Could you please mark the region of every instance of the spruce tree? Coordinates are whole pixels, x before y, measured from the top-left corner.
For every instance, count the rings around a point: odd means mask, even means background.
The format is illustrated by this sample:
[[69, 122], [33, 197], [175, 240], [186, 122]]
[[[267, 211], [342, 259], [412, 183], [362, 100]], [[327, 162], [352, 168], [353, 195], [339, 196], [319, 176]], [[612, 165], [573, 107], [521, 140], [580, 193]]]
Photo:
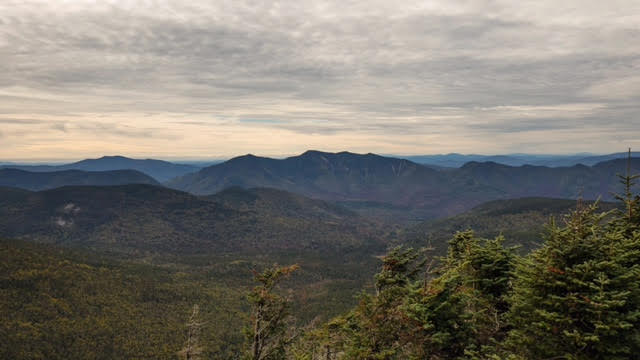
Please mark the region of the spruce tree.
[[597, 205], [581, 206], [568, 217], [565, 226], [551, 225], [544, 245], [519, 264], [517, 268], [509, 318], [513, 327], [509, 335], [508, 344], [513, 355], [528, 359], [629, 359], [638, 354], [640, 340], [639, 327], [640, 311], [637, 301], [640, 289], [640, 265], [638, 261], [637, 245], [640, 238], [636, 231], [632, 237], [627, 236], [624, 225], [613, 228], [601, 224], [607, 214], [597, 214]]
[[506, 299], [509, 289], [515, 255], [513, 249], [504, 249], [502, 236], [492, 240], [477, 239], [471, 231], [457, 233], [449, 243], [448, 253], [434, 277], [423, 286], [414, 286], [405, 303], [405, 309], [407, 316], [414, 325], [413, 341], [415, 358], [432, 359], [451, 359], [477, 357], [484, 358], [494, 352], [495, 345], [504, 337], [507, 327], [503, 318], [508, 306]]

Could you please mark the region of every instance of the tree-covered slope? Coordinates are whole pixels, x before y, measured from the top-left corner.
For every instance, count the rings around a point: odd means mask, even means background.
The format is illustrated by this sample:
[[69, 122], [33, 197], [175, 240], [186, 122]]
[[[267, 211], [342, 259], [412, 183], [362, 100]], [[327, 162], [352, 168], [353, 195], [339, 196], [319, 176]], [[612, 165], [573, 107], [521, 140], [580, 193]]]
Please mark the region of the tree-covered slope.
[[0, 314], [0, 359], [175, 359], [185, 340], [185, 325], [192, 305], [198, 304], [207, 323], [201, 336], [202, 344], [207, 346], [205, 354], [211, 358], [231, 358], [237, 352], [242, 340], [241, 330], [243, 313], [243, 287], [226, 285], [216, 279], [159, 267], [110, 260], [98, 254], [73, 251], [45, 245], [5, 240], [0, 240]]
[[[39, 192], [28, 192], [0, 187], [0, 236], [30, 239], [35, 241], [138, 254], [170, 252], [188, 253], [243, 252], [265, 252], [309, 250], [343, 251], [384, 248], [379, 229], [366, 220], [336, 206], [286, 193], [268, 190], [246, 191], [235, 190], [236, 197], [251, 197], [261, 194], [259, 205], [250, 207], [224, 200], [233, 190], [212, 198], [201, 198], [179, 191], [150, 185], [125, 185], [102, 187], [65, 187]], [[298, 208], [284, 205], [293, 202]], [[304, 204], [305, 210], [299, 211], [300, 204]]]
[[166, 253], [141, 262], [137, 259], [121, 260], [122, 254], [111, 254], [30, 242], [0, 239], [0, 319], [0, 359], [179, 359], [177, 352], [184, 347], [187, 337], [187, 322], [193, 306], [198, 304], [200, 312], [198, 321], [202, 322], [199, 341], [205, 359], [237, 359], [243, 344], [243, 328], [248, 322], [248, 303], [245, 295], [251, 287], [252, 273], [278, 263], [300, 263], [301, 269], [288, 285], [298, 326], [302, 326], [315, 318], [326, 320], [355, 305], [355, 295], [371, 277], [378, 261], [375, 257], [298, 251], [293, 254], [186, 254]]
[[226, 189], [205, 198], [235, 209], [245, 211], [254, 211], [268, 214], [280, 217], [293, 217], [314, 220], [322, 219], [327, 220], [334, 220], [353, 219], [357, 218], [357, 214], [343, 207], [327, 201], [311, 199], [300, 195], [285, 191], [271, 188], [257, 188], [245, 189], [237, 186]]
[[[482, 163], [472, 162], [466, 164], [454, 173], [457, 177], [469, 179], [478, 184], [499, 189], [505, 194], [505, 198], [526, 197], [536, 196], [575, 199], [579, 198], [613, 200], [613, 193], [618, 189], [617, 174], [626, 173], [627, 159], [617, 159], [598, 163], [592, 166], [579, 165], [553, 168], [527, 165], [514, 167], [493, 163]], [[640, 171], [640, 157], [630, 160], [631, 172]]]
[[[457, 232], [472, 229], [479, 236], [487, 238], [493, 238], [501, 234], [506, 238], [508, 244], [522, 246], [525, 251], [538, 247], [542, 241], [542, 235], [552, 219], [561, 222], [565, 215], [571, 212], [576, 206], [577, 200], [546, 198], [517, 198], [519, 199], [498, 200], [487, 202], [475, 207], [469, 211], [444, 219], [425, 221], [410, 227], [401, 235], [402, 242], [421, 246], [430, 245], [434, 247], [441, 253], [446, 249], [448, 240]], [[617, 204], [608, 202], [600, 202], [601, 210], [612, 210]]]

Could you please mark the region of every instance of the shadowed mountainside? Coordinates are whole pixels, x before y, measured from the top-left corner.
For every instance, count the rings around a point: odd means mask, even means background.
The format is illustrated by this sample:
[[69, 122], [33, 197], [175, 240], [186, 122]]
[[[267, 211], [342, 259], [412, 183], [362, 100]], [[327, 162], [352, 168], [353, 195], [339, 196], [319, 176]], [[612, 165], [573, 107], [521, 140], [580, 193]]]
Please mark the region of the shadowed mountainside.
[[205, 198], [222, 204], [228, 207], [242, 211], [253, 211], [270, 214], [274, 216], [283, 217], [292, 217], [312, 220], [316, 219], [331, 220], [336, 220], [353, 219], [357, 217], [356, 213], [336, 204], [325, 201], [312, 199], [296, 194], [281, 190], [270, 188], [260, 188], [244, 189], [240, 187], [230, 187], [216, 194], [205, 197]]
[[[212, 198], [202, 198], [179, 191], [150, 185], [125, 185], [101, 187], [65, 187], [39, 192], [32, 192], [0, 187], [0, 236], [28, 239], [42, 242], [135, 254], [171, 252], [187, 253], [300, 251], [305, 250], [346, 251], [369, 248], [384, 249], [378, 229], [368, 221], [342, 208], [317, 200], [305, 199], [299, 196], [265, 189], [250, 190], [232, 189]], [[251, 200], [239, 203], [238, 198]], [[304, 206], [304, 211], [295, 210]]]
[[[489, 162], [469, 162], [459, 169], [439, 171], [402, 159], [389, 158], [371, 154], [362, 155], [345, 152], [331, 153], [308, 151], [301, 155], [280, 160], [248, 155], [232, 159], [224, 163], [205, 168], [196, 173], [187, 175], [169, 182], [167, 186], [197, 194], [211, 194], [231, 186], [250, 187], [270, 187], [285, 190], [320, 199], [338, 201], [348, 207], [361, 213], [382, 217], [395, 216], [407, 219], [440, 218], [460, 213], [484, 202], [492, 200], [535, 196], [574, 199], [581, 195], [587, 199], [612, 199], [611, 193], [618, 188], [616, 174], [626, 172], [627, 159], [619, 159], [602, 162], [590, 167], [582, 165], [553, 168], [527, 165], [515, 167]], [[640, 170], [640, 159], [632, 159], [632, 171]]]

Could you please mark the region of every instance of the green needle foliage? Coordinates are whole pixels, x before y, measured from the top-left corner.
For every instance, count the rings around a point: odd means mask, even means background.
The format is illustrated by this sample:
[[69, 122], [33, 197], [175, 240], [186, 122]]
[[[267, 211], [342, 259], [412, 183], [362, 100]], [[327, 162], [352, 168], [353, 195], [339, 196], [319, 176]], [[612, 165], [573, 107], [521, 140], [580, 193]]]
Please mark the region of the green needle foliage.
[[314, 346], [316, 358], [335, 359], [454, 359], [469, 356], [482, 356], [493, 345], [505, 336], [507, 328], [503, 318], [508, 306], [506, 299], [515, 256], [513, 249], [505, 249], [502, 245], [503, 239], [486, 240], [476, 238], [471, 231], [459, 233], [451, 240], [449, 253], [434, 269], [433, 262], [427, 262], [426, 252], [410, 249], [396, 248], [383, 258], [382, 270], [375, 276], [376, 294], [363, 294], [357, 307], [347, 314], [331, 321], [322, 329], [325, 336], [322, 346]]

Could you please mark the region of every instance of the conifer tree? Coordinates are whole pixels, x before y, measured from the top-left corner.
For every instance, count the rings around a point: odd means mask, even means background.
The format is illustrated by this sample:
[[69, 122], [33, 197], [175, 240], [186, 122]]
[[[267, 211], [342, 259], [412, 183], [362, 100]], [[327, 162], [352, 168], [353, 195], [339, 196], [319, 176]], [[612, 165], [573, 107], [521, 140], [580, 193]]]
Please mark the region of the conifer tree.
[[338, 333], [331, 345], [346, 359], [450, 359], [488, 356], [496, 343], [505, 335], [507, 327], [502, 318], [508, 308], [506, 297], [509, 290], [514, 254], [513, 249], [505, 249], [502, 245], [503, 239], [499, 237], [493, 240], [477, 239], [471, 231], [456, 234], [450, 243], [448, 255], [440, 260], [440, 264], [433, 272], [425, 270], [425, 257], [412, 249], [395, 248], [384, 257], [382, 269], [375, 277], [376, 295], [363, 294], [357, 307], [349, 313], [330, 322], [327, 327], [329, 333]]
[[462, 357], [486, 357], [506, 332], [507, 327], [503, 319], [504, 314], [508, 307], [506, 300], [509, 287], [515, 254], [512, 249], [504, 249], [502, 237], [491, 240], [477, 239], [470, 230], [456, 234], [450, 242], [447, 256], [443, 260], [437, 276], [420, 287], [414, 287], [406, 302], [405, 309], [407, 315], [414, 323], [414, 353], [418, 358], [429, 359], [454, 359]]
[[638, 300], [640, 280], [640, 264], [637, 250], [631, 251], [640, 239], [637, 232], [629, 239], [623, 226], [614, 231], [601, 223], [607, 214], [597, 214], [597, 205], [581, 206], [568, 217], [563, 228], [552, 223], [545, 244], [518, 266], [509, 316], [513, 329], [509, 334], [508, 345], [514, 355], [527, 359], [629, 359], [638, 354], [640, 341], [640, 312]]
[[615, 198], [623, 204], [624, 208], [618, 213], [618, 217], [614, 223], [625, 228], [626, 235], [630, 235], [635, 231], [640, 231], [640, 195], [634, 193], [634, 187], [638, 178], [640, 178], [640, 174], [631, 174], [631, 149], [629, 149], [627, 163], [626, 173], [623, 175], [619, 174], [618, 176], [624, 188], [624, 194], [615, 194]]
[[290, 300], [278, 294], [274, 291], [281, 280], [298, 269], [298, 264], [286, 267], [273, 266], [260, 273], [255, 271], [254, 278], [260, 285], [253, 288], [247, 297], [252, 307], [252, 325], [247, 334], [251, 345], [246, 358], [253, 360], [272, 360], [285, 359], [286, 347], [294, 339], [296, 334], [291, 331], [292, 320], [289, 312]]

